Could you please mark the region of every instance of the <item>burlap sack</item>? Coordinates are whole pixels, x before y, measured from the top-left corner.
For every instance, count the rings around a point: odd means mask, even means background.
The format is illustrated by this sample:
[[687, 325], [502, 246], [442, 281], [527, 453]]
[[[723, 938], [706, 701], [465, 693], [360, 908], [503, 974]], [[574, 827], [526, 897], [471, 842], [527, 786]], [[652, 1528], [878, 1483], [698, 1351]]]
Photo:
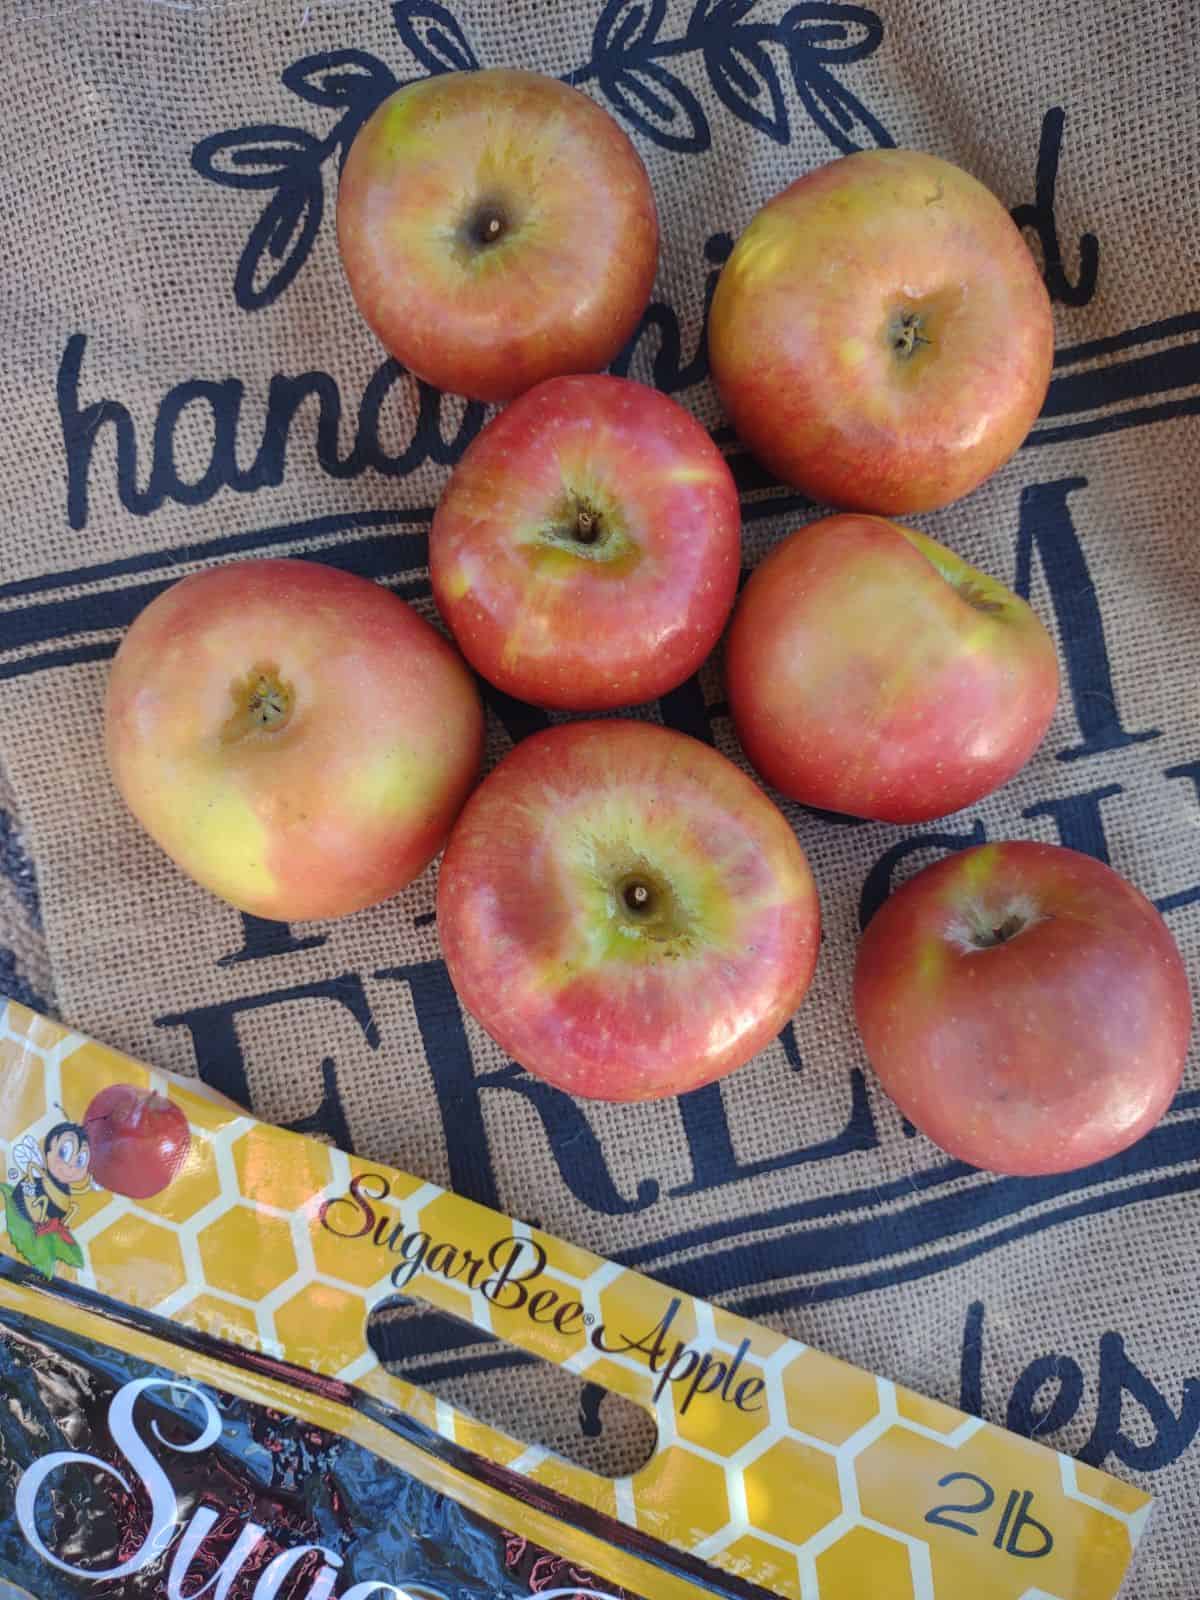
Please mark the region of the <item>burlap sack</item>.
[[[847, 1009], [858, 924], [887, 889], [943, 849], [990, 837], [1058, 840], [1105, 856], [1160, 903], [1194, 972], [1200, 959], [1200, 735], [1195, 517], [1200, 359], [1196, 0], [938, 0], [849, 4], [776, 0], [360, 0], [8, 2], [3, 189], [0, 694], [2, 937], [0, 984], [108, 1041], [248, 1099], [259, 1115], [309, 1129], [492, 1202], [845, 1356], [1135, 1477], [1162, 1499], [1130, 1594], [1185, 1600], [1200, 1591], [1199, 1350], [1194, 1285], [1199, 1266], [1200, 1080], [1193, 1076], [1163, 1126], [1119, 1161], [1053, 1182], [1006, 1182], [956, 1166], [907, 1128], [870, 1078]], [[926, 830], [835, 824], [790, 810], [822, 890], [827, 936], [813, 993], [783, 1039], [731, 1080], [674, 1103], [634, 1108], [574, 1104], [521, 1075], [459, 1011], [438, 958], [431, 870], [393, 903], [334, 925], [286, 928], [246, 921], [188, 882], [133, 825], [106, 779], [99, 728], [107, 662], [124, 627], [165, 582], [234, 555], [309, 553], [396, 586], [430, 614], [423, 536], [445, 474], [483, 415], [393, 372], [355, 312], [336, 259], [333, 214], [339, 160], [362, 117], [395, 82], [473, 63], [516, 63], [571, 77], [622, 120], [648, 164], [660, 204], [665, 244], [654, 302], [624, 370], [669, 390], [713, 429], [723, 422], [704, 364], [701, 321], [717, 268], [754, 209], [795, 174], [862, 144], [917, 144], [962, 163], [1018, 210], [1054, 294], [1059, 360], [1045, 413], [1018, 458], [968, 500], [918, 524], [1026, 592], [1055, 630], [1065, 671], [1062, 707], [1034, 764], [993, 799]], [[411, 1372], [571, 1451], [617, 1466], [629, 1453], [617, 1407], [498, 1361], [496, 1349], [417, 1317], [388, 1346]], [[813, 511], [729, 445], [743, 495], [748, 561]], [[714, 668], [649, 713], [737, 755]], [[490, 760], [540, 718], [493, 702]]]

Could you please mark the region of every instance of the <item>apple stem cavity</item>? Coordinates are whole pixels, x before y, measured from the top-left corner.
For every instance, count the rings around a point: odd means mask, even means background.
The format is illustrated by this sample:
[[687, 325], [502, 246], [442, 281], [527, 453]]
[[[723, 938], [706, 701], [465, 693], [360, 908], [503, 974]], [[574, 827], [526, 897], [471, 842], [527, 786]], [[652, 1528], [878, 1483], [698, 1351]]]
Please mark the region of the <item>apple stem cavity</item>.
[[967, 605], [978, 612], [988, 615], [997, 615], [1005, 611], [1004, 592], [1000, 584], [992, 588], [984, 576], [961, 562], [951, 566], [949, 562], [937, 558], [927, 547], [923, 552], [939, 574]]
[[553, 519], [543, 530], [542, 537], [544, 542], [583, 558], [607, 562], [618, 559], [627, 552], [627, 546], [620, 533], [592, 503], [569, 492]]
[[253, 720], [261, 727], [270, 728], [278, 726], [286, 717], [289, 709], [289, 698], [283, 686], [264, 677], [259, 677], [248, 703], [248, 709]]
[[1012, 913], [1000, 923], [988, 928], [979, 929], [973, 938], [977, 948], [991, 948], [1009, 941], [1022, 931], [1027, 924], [1019, 914]]
[[587, 545], [594, 544], [599, 538], [601, 529], [599, 515], [589, 508], [580, 506], [577, 513], [574, 536], [577, 542]]
[[294, 704], [293, 690], [273, 665], [262, 665], [252, 669], [245, 679], [236, 682], [230, 687], [235, 709], [222, 730], [222, 737], [225, 742], [233, 742], [251, 732], [278, 733], [290, 722]]
[[968, 579], [954, 584], [963, 600], [975, 610], [984, 614], [994, 615], [1004, 611], [1004, 602], [989, 595], [980, 583]]
[[508, 224], [504, 209], [495, 201], [484, 201], [477, 206], [467, 220], [465, 232], [470, 243], [478, 248], [485, 248], [498, 242], [507, 230]]
[[948, 930], [951, 941], [967, 952], [990, 950], [1011, 942], [1029, 928], [1045, 919], [1045, 915], [1027, 897], [1019, 896], [1001, 908], [974, 905], [967, 910], [964, 920], [955, 924]]
[[922, 331], [923, 321], [918, 313], [901, 311], [892, 331], [892, 347], [902, 359], [909, 360], [920, 346], [928, 346], [933, 343]]
[[691, 945], [696, 931], [684, 905], [680, 901], [669, 881], [662, 879], [647, 863], [633, 862], [627, 871], [611, 880], [612, 912], [620, 934], [639, 945], [647, 953], [651, 951], [670, 956], [679, 956]]
[[650, 888], [643, 882], [639, 880], [634, 880], [626, 884], [623, 893], [624, 902], [627, 908], [636, 914], [645, 914], [651, 909], [652, 895]]

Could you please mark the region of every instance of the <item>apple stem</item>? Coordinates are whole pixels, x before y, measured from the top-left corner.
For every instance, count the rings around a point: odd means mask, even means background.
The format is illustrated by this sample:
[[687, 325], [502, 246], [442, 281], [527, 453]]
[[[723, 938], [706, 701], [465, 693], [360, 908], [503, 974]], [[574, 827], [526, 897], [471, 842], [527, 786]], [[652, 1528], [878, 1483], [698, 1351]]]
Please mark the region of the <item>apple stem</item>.
[[975, 610], [985, 614], [998, 614], [1004, 611], [1003, 602], [988, 595], [981, 584], [970, 580], [956, 583], [951, 580], [963, 600]]
[[997, 925], [982, 929], [977, 933], [975, 941], [980, 948], [991, 948], [1009, 941], [1022, 931], [1026, 924], [1025, 919], [1018, 913], [1014, 912]]
[[488, 201], [478, 205], [468, 219], [466, 225], [466, 235], [476, 246], [485, 247], [497, 242], [506, 229], [507, 220], [504, 208], [496, 201]]
[[626, 886], [623, 897], [628, 908], [633, 912], [643, 913], [648, 909], [651, 898], [651, 891], [645, 883], [635, 881]]

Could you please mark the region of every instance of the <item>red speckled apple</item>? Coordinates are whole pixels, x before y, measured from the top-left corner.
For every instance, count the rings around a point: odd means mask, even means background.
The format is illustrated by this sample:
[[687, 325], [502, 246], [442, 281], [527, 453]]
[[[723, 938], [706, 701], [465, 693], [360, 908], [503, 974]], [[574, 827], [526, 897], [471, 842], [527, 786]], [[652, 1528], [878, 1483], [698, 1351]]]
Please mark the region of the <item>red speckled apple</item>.
[[436, 512], [430, 540], [430, 571], [437, 604], [468, 660], [487, 680], [519, 699], [562, 709], [603, 710], [652, 699], [674, 688], [700, 666], [719, 638], [736, 595], [740, 546], [740, 514], [736, 487], [723, 457], [704, 429], [676, 402], [642, 384], [594, 374], [551, 379], [516, 400], [488, 424], [456, 467]]
[[749, 759], [764, 778], [789, 797], [815, 807], [900, 824], [938, 817], [972, 804], [1008, 780], [1024, 765], [1043, 737], [1057, 702], [1059, 676], [1053, 641], [1025, 601], [930, 538], [882, 518], [850, 514], [823, 519], [791, 534], [756, 568], [737, 605], [726, 648], [726, 682], [736, 731]]
[[609, 114], [577, 89], [534, 72], [498, 69], [437, 75], [399, 88], [376, 109], [355, 138], [342, 172], [338, 203], [338, 237], [343, 266], [359, 309], [384, 346], [416, 375], [439, 387], [486, 401], [505, 400], [552, 375], [599, 370], [609, 363], [634, 332], [653, 285], [658, 253], [658, 217], [648, 176], [630, 140]]
[[1006, 842], [971, 848], [927, 867], [890, 897], [869, 924], [859, 948], [854, 985], [855, 1011], [869, 1060], [886, 1089], [909, 1119], [950, 1154], [979, 1167], [1022, 1176], [1067, 1171], [1102, 1160], [1134, 1143], [1161, 1118], [1179, 1085], [1191, 1028], [1191, 1000], [1182, 958], [1163, 920], [1146, 898], [1110, 868], [1089, 856], [1057, 846], [1027, 842]]
[[850, 154], [803, 176], [762, 208], [748, 225], [723, 270], [711, 309], [709, 344], [713, 374], [726, 411], [746, 444], [776, 475], [823, 503], [859, 510], [902, 514], [942, 506], [969, 492], [1013, 454], [1028, 432], [1046, 397], [1053, 355], [1053, 325], [1048, 295], [1031, 254], [1004, 207], [981, 183], [947, 161], [915, 151], [886, 149]]
[[125, 1083], [111, 1084], [96, 1094], [85, 1112], [84, 1123], [91, 1150], [91, 1174], [103, 1188], [137, 1200], [158, 1194], [170, 1184], [186, 1160], [190, 1145], [190, 1130], [183, 1111], [165, 1096]]
[[611, 1100], [649, 1100], [688, 1091], [736, 1068], [769, 1042], [796, 1010], [811, 981], [819, 943], [819, 907], [808, 864], [785, 818], [752, 781], [709, 745], [654, 725], [624, 720], [569, 723], [528, 737], [487, 777], [463, 812], [442, 859], [437, 922], [448, 969], [462, 1002], [499, 1044], [528, 1070], [573, 1094]]
[[173, 859], [198, 882], [246, 912], [281, 920], [335, 917], [388, 898], [416, 876], [436, 854], [479, 773], [484, 721], [474, 680], [454, 648], [404, 602], [377, 584], [317, 563], [298, 560], [264, 560], [229, 564], [186, 578], [159, 595], [136, 619], [119, 648], [109, 683], [106, 710], [107, 749], [114, 780], [134, 815]]

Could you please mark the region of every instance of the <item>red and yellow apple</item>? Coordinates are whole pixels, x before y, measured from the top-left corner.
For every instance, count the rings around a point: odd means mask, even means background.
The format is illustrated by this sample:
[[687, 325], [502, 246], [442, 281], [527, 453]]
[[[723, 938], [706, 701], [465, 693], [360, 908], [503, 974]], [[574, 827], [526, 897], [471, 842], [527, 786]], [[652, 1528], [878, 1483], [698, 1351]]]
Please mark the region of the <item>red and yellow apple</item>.
[[609, 709], [658, 697], [697, 670], [718, 640], [735, 599], [740, 563], [740, 514], [736, 487], [723, 457], [705, 430], [676, 401], [640, 384], [608, 375], [549, 379], [507, 406], [473, 441], [450, 479], [434, 517], [430, 542], [430, 571], [437, 605], [469, 662], [488, 680], [512, 696], [544, 706], [583, 711]]
[[736, 607], [726, 646], [725, 671], [731, 712], [740, 742], [757, 771], [786, 796], [814, 807], [885, 821], [914, 822], [948, 814], [982, 798], [1018, 772], [1041, 741], [1056, 706], [1059, 679], [1055, 647], [1044, 625], [1022, 599], [930, 538], [881, 517], [847, 514], [822, 519], [791, 534], [756, 568]]
[[884, 1087], [911, 1121], [950, 1154], [979, 1167], [1019, 1175], [1056, 1173], [1095, 1163], [1133, 1144], [1161, 1118], [1179, 1086], [1191, 1028], [1191, 1000], [1182, 958], [1161, 916], [1140, 892], [1102, 862], [1059, 846], [1006, 841], [969, 849], [925, 868], [890, 897], [868, 925], [857, 958], [853, 1001], [867, 1056]]
[[803, 176], [762, 207], [740, 237], [718, 281], [709, 328], [710, 365], [723, 403], [738, 434], [772, 472], [823, 504], [893, 514], [938, 508], [968, 493], [1011, 456], [1025, 438], [1046, 397], [1053, 356], [1053, 324], [1047, 291], [1021, 234], [999, 201], [980, 182], [949, 162], [916, 151], [885, 149], [847, 155]]
[[498, 68], [468, 73], [448, 73], [405, 85], [383, 101], [358, 132], [343, 168], [338, 199], [338, 239], [344, 270], [362, 315], [394, 358], [432, 385], [486, 401], [507, 400], [549, 376], [604, 368], [633, 334], [653, 287], [658, 251], [657, 213], [649, 179], [632, 143], [610, 115], [578, 89], [532, 72]]
[[381, 585], [305, 560], [260, 560], [217, 567], [184, 579], [157, 596], [134, 622], [118, 649], [105, 704], [107, 747], [113, 778], [134, 815], [169, 855], [199, 883], [246, 912], [281, 920], [335, 917], [388, 898], [416, 876], [438, 851], [478, 775], [482, 752], [483, 714], [473, 678], [453, 647], [407, 605]]
[[744, 1063], [771, 1040], [798, 1007], [813, 974], [819, 942], [819, 906], [808, 864], [785, 818], [755, 784], [716, 750], [684, 735], [639, 721], [605, 720], [569, 723], [534, 735], [518, 744], [474, 793], [451, 836], [439, 875], [438, 928], [450, 975], [463, 1004], [505, 1051], [529, 1071], [576, 1095], [611, 1100], [650, 1100], [697, 1088]]

